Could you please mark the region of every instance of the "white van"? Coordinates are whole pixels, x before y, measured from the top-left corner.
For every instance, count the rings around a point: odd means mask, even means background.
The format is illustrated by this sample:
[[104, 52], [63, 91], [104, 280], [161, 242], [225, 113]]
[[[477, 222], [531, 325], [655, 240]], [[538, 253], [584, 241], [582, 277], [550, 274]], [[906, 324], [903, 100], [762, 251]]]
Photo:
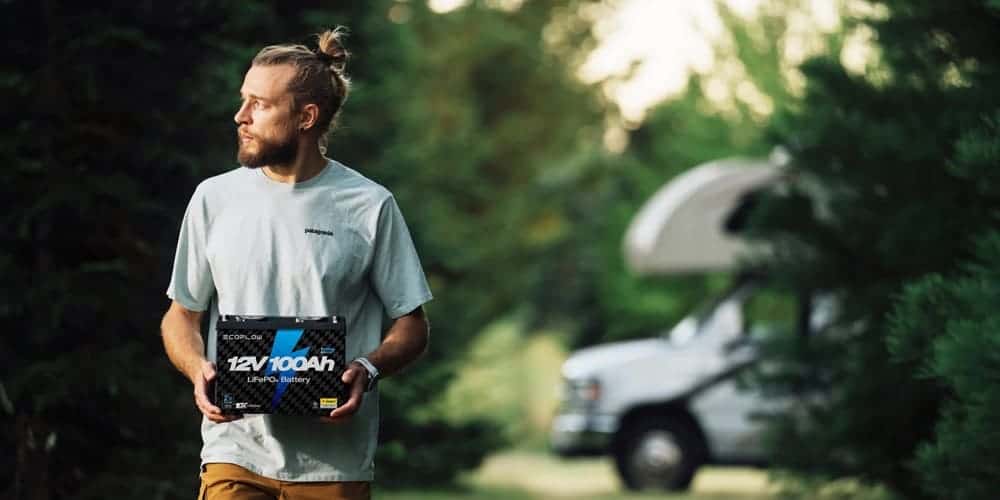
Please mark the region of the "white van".
[[[764, 458], [762, 423], [753, 415], [778, 409], [782, 402], [742, 389], [740, 374], [756, 360], [756, 341], [776, 331], [799, 331], [817, 328], [828, 319], [831, 307], [770, 287], [764, 278], [747, 276], [736, 280], [731, 289], [662, 334], [647, 339], [601, 345], [577, 351], [562, 366], [564, 385], [561, 408], [554, 420], [550, 438], [553, 449], [562, 456], [611, 454], [625, 486], [631, 489], [686, 489], [700, 465], [711, 463], [734, 464], [763, 464]], [[775, 183], [780, 177], [781, 162], [773, 156], [767, 160], [726, 160], [691, 169], [659, 190], [636, 216], [626, 236], [625, 255], [631, 269], [644, 274], [666, 274], [734, 269], [741, 254], [752, 250], [724, 229], [749, 192]]]

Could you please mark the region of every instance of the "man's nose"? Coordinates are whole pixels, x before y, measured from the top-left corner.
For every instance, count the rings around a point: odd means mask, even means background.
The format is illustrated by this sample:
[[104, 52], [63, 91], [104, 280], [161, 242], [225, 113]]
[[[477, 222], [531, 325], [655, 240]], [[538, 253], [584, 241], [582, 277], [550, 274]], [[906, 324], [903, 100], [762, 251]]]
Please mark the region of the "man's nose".
[[249, 116], [247, 102], [242, 102], [239, 108], [234, 116], [234, 120], [236, 124], [240, 124], [249, 123]]

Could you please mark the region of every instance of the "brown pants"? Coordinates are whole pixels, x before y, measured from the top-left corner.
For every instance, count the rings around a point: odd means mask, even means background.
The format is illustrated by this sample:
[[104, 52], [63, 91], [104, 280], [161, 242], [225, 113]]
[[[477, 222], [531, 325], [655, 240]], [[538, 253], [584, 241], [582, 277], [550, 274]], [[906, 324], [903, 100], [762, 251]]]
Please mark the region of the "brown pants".
[[370, 500], [370, 482], [295, 482], [276, 480], [260, 476], [240, 466], [226, 463], [209, 463], [204, 466], [201, 476], [201, 484], [198, 500]]

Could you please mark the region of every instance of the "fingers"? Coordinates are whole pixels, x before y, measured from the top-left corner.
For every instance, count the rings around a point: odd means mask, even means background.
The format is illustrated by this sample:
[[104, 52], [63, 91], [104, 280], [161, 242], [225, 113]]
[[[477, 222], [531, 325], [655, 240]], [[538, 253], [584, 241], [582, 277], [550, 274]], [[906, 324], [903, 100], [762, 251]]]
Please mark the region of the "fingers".
[[203, 361], [201, 368], [201, 376], [196, 378], [194, 384], [194, 398], [196, 406], [206, 418], [213, 422], [217, 423], [228, 422], [240, 419], [243, 415], [224, 415], [219, 407], [215, 406], [211, 401], [207, 393], [208, 384], [215, 378], [216, 372], [214, 364], [208, 361]]
[[196, 405], [203, 415], [211, 421], [217, 423], [228, 422], [240, 419], [243, 415], [224, 415], [218, 407], [212, 404], [204, 394], [203, 392], [200, 394], [196, 392], [195, 397], [195, 403]]
[[341, 422], [346, 420], [354, 414], [359, 409], [364, 397], [364, 393], [367, 383], [367, 372], [364, 368], [354, 365], [352, 365], [347, 368], [342, 376], [342, 381], [350, 386], [350, 395], [348, 401], [334, 410], [326, 417], [320, 417], [323, 421], [331, 423]]
[[214, 379], [216, 375], [216, 371], [215, 366], [213, 362], [207, 360], [203, 360], [201, 365], [202, 373], [206, 381], [210, 381]]
[[347, 367], [343, 373], [341, 378], [344, 383], [350, 385], [360, 373], [364, 372], [366, 374], [367, 372], [362, 369], [358, 366], [354, 364], [352, 364]]

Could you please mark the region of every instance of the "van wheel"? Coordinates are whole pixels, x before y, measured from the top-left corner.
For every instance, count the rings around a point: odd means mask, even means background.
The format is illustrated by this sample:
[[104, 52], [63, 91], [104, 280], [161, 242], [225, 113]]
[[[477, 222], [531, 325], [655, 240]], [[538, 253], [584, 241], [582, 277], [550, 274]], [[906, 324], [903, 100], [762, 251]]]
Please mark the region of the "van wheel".
[[689, 424], [675, 417], [644, 417], [630, 424], [623, 430], [614, 451], [615, 465], [624, 485], [631, 490], [662, 489], [676, 491], [687, 490], [697, 469], [705, 460], [705, 447], [697, 433]]

